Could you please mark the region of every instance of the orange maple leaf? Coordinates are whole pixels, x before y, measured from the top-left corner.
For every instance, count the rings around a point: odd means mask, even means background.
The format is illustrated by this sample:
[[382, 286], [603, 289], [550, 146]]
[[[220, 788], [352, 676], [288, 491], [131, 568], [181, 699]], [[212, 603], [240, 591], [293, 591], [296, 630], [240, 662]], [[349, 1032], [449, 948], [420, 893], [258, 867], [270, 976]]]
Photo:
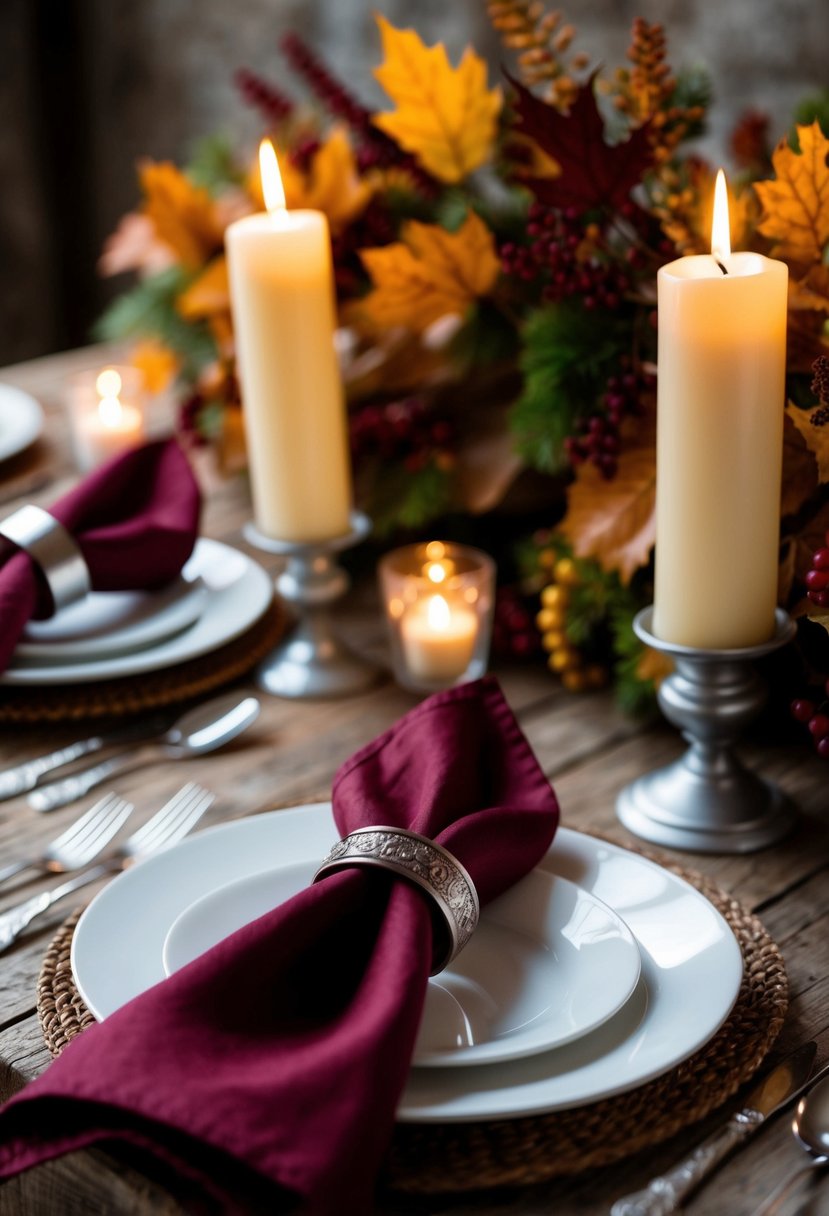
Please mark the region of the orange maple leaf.
[[820, 482], [829, 482], [829, 425], [818, 426], [812, 425], [812, 419], [818, 410], [805, 410], [787, 402], [786, 409], [786, 415], [794, 424], [805, 441], [807, 446], [814, 456], [817, 463], [818, 477]]
[[640, 420], [640, 434], [623, 447], [615, 476], [607, 481], [591, 463], [579, 466], [575, 480], [569, 488], [567, 512], [558, 528], [571, 543], [575, 556], [595, 558], [608, 571], [617, 570], [622, 581], [628, 583], [636, 570], [646, 564], [655, 540], [655, 506], [656, 468], [654, 427]]
[[415, 155], [423, 167], [443, 182], [459, 182], [487, 161], [492, 153], [502, 101], [501, 88], [487, 89], [487, 71], [485, 62], [467, 46], [458, 68], [452, 68], [443, 44], [427, 47], [414, 30], [398, 30], [379, 13], [376, 18], [381, 33], [385, 61], [373, 74], [396, 106], [395, 110], [375, 115], [373, 122], [407, 151]]
[[445, 315], [463, 316], [474, 301], [490, 292], [499, 274], [499, 262], [492, 233], [476, 213], [471, 211], [461, 226], [454, 234], [439, 226], [410, 221], [402, 230], [402, 241], [388, 246], [361, 251], [361, 257], [375, 287], [358, 306], [358, 316], [380, 331], [400, 325], [419, 333]]
[[189, 268], [196, 268], [204, 264], [223, 244], [223, 225], [218, 216], [215, 204], [208, 191], [195, 185], [172, 163], [146, 161], [139, 167], [139, 176], [144, 196], [143, 213], [151, 220], [158, 238], [172, 249], [182, 263]]
[[797, 126], [800, 153], [793, 151], [785, 138], [778, 145], [772, 157], [776, 180], [756, 183], [754, 187], [765, 210], [758, 230], [776, 242], [775, 254], [796, 264], [820, 262], [829, 237], [829, 143], [816, 119], [810, 126]]
[[131, 350], [129, 356], [130, 365], [137, 368], [143, 376], [145, 390], [151, 394], [161, 393], [171, 385], [180, 369], [180, 360], [172, 350], [155, 340], [150, 339], [136, 344]]

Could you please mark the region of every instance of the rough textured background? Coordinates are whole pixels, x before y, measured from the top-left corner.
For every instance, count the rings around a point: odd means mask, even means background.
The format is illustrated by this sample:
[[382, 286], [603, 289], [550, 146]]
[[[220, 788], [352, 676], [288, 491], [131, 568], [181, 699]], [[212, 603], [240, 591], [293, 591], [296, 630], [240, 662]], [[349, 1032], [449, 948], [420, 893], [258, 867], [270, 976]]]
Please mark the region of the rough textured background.
[[[376, 98], [368, 71], [379, 55], [372, 10], [384, 11], [396, 24], [413, 24], [427, 41], [444, 39], [455, 56], [469, 40], [490, 56], [496, 73], [500, 53], [486, 21], [482, 0], [373, 0], [132, 0], [1, 0], [0, 17], [0, 364], [82, 342], [111, 285], [99, 284], [93, 266], [103, 238], [135, 200], [134, 163], [142, 156], [182, 158], [196, 137], [221, 128], [252, 148], [258, 123], [239, 100], [231, 80], [236, 66], [248, 66], [293, 90], [275, 45], [282, 32], [293, 27], [322, 52], [336, 71], [369, 101]], [[580, 30], [578, 44], [611, 68], [623, 60], [631, 21], [639, 14], [667, 25], [673, 64], [706, 63], [718, 90], [707, 150], [720, 156], [732, 121], [744, 107], [757, 106], [772, 114], [774, 132], [785, 130], [795, 101], [827, 80], [829, 39], [825, 0], [587, 0], [561, 5]]]

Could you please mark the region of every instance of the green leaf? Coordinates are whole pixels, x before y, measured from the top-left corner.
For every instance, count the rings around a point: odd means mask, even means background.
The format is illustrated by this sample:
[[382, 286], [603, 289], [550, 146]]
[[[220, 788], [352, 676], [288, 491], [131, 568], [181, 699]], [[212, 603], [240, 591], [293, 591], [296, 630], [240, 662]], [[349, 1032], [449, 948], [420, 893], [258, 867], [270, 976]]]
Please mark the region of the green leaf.
[[216, 194], [227, 188], [241, 184], [244, 179], [244, 173], [240, 171], [234, 160], [231, 141], [223, 134], [213, 134], [204, 137], [196, 142], [191, 158], [185, 170], [186, 175], [197, 185], [206, 189], [212, 194]]
[[573, 433], [576, 421], [592, 412], [611, 372], [625, 346], [625, 326], [609, 314], [586, 311], [577, 300], [548, 306], [530, 314], [523, 330], [524, 348], [519, 361], [524, 377], [524, 387], [511, 412], [510, 423], [516, 438], [518, 451], [528, 463], [543, 472], [556, 473], [565, 467], [564, 439]]
[[432, 462], [416, 472], [408, 472], [398, 464], [378, 466], [370, 492], [369, 509], [376, 533], [381, 536], [387, 535], [398, 528], [411, 529], [420, 527], [447, 511], [451, 504], [451, 479], [448, 473]]
[[462, 325], [449, 344], [450, 357], [461, 372], [471, 372], [477, 369], [513, 359], [518, 350], [518, 337], [515, 327], [489, 299], [482, 299], [476, 302], [469, 311]]
[[181, 359], [183, 379], [194, 380], [203, 368], [217, 358], [216, 344], [207, 324], [187, 321], [180, 315], [176, 307], [177, 296], [193, 281], [194, 274], [176, 266], [140, 281], [132, 289], [116, 299], [98, 320], [92, 334], [100, 341], [153, 338], [172, 350]]

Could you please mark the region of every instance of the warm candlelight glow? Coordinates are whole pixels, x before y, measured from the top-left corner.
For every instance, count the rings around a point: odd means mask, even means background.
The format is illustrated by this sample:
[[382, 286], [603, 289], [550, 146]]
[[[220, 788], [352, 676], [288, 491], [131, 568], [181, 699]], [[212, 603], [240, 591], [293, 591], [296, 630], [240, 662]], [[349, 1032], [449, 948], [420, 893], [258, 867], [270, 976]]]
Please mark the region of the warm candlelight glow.
[[730, 226], [727, 187], [724, 173], [721, 168], [717, 174], [715, 186], [713, 219], [712, 224], [711, 247], [712, 254], [718, 262], [722, 263], [731, 253]]
[[122, 379], [118, 372], [113, 368], [106, 368], [98, 376], [96, 380], [96, 388], [99, 395], [102, 399], [111, 398], [117, 398], [121, 391], [122, 387]]
[[429, 598], [427, 609], [427, 618], [429, 626], [437, 632], [444, 632], [449, 628], [451, 617], [449, 606], [445, 598], [440, 595], [435, 595]]
[[123, 408], [120, 401], [117, 396], [105, 396], [101, 398], [98, 407], [98, 412], [102, 425], [107, 428], [111, 428], [115, 429], [121, 427], [123, 416]]
[[426, 573], [431, 582], [438, 583], [445, 581], [446, 577], [446, 568], [439, 562], [433, 562], [426, 567]]
[[267, 211], [271, 214], [285, 210], [286, 206], [285, 194], [274, 146], [270, 139], [265, 138], [260, 142], [259, 153], [260, 174], [263, 194]]

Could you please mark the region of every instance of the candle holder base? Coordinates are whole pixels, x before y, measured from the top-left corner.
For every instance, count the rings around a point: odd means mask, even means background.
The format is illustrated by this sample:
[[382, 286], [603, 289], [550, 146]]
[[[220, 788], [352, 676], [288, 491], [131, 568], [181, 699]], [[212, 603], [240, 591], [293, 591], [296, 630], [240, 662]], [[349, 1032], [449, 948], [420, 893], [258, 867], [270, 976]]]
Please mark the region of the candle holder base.
[[672, 657], [676, 669], [661, 685], [658, 697], [662, 711], [671, 723], [679, 727], [690, 745], [684, 756], [672, 764], [638, 779], [622, 791], [617, 800], [617, 817], [635, 835], [660, 845], [703, 852], [744, 853], [767, 847], [789, 832], [797, 819], [795, 806], [777, 787], [749, 771], [734, 754], [733, 746], [742, 728], [756, 716], [765, 702], [766, 688], [750, 663], [788, 643], [794, 637], [795, 625], [783, 610], [776, 611], [774, 635], [768, 642], [740, 649], [706, 650], [670, 644], [651, 633], [652, 607], [639, 612], [633, 623], [637, 636], [648, 645]]
[[276, 580], [276, 589], [281, 596], [295, 607], [299, 619], [290, 634], [255, 669], [253, 679], [259, 689], [272, 695], [293, 699], [341, 697], [361, 692], [379, 682], [386, 675], [382, 668], [352, 651], [335, 632], [331, 620], [330, 605], [344, 594], [348, 587], [348, 576], [335, 559], [337, 553], [362, 541], [370, 534], [371, 524], [364, 514], [352, 513], [350, 532], [328, 540], [300, 543], [283, 541], [263, 535], [252, 522], [245, 525], [243, 532], [248, 543], [261, 550], [287, 557], [286, 567]]

